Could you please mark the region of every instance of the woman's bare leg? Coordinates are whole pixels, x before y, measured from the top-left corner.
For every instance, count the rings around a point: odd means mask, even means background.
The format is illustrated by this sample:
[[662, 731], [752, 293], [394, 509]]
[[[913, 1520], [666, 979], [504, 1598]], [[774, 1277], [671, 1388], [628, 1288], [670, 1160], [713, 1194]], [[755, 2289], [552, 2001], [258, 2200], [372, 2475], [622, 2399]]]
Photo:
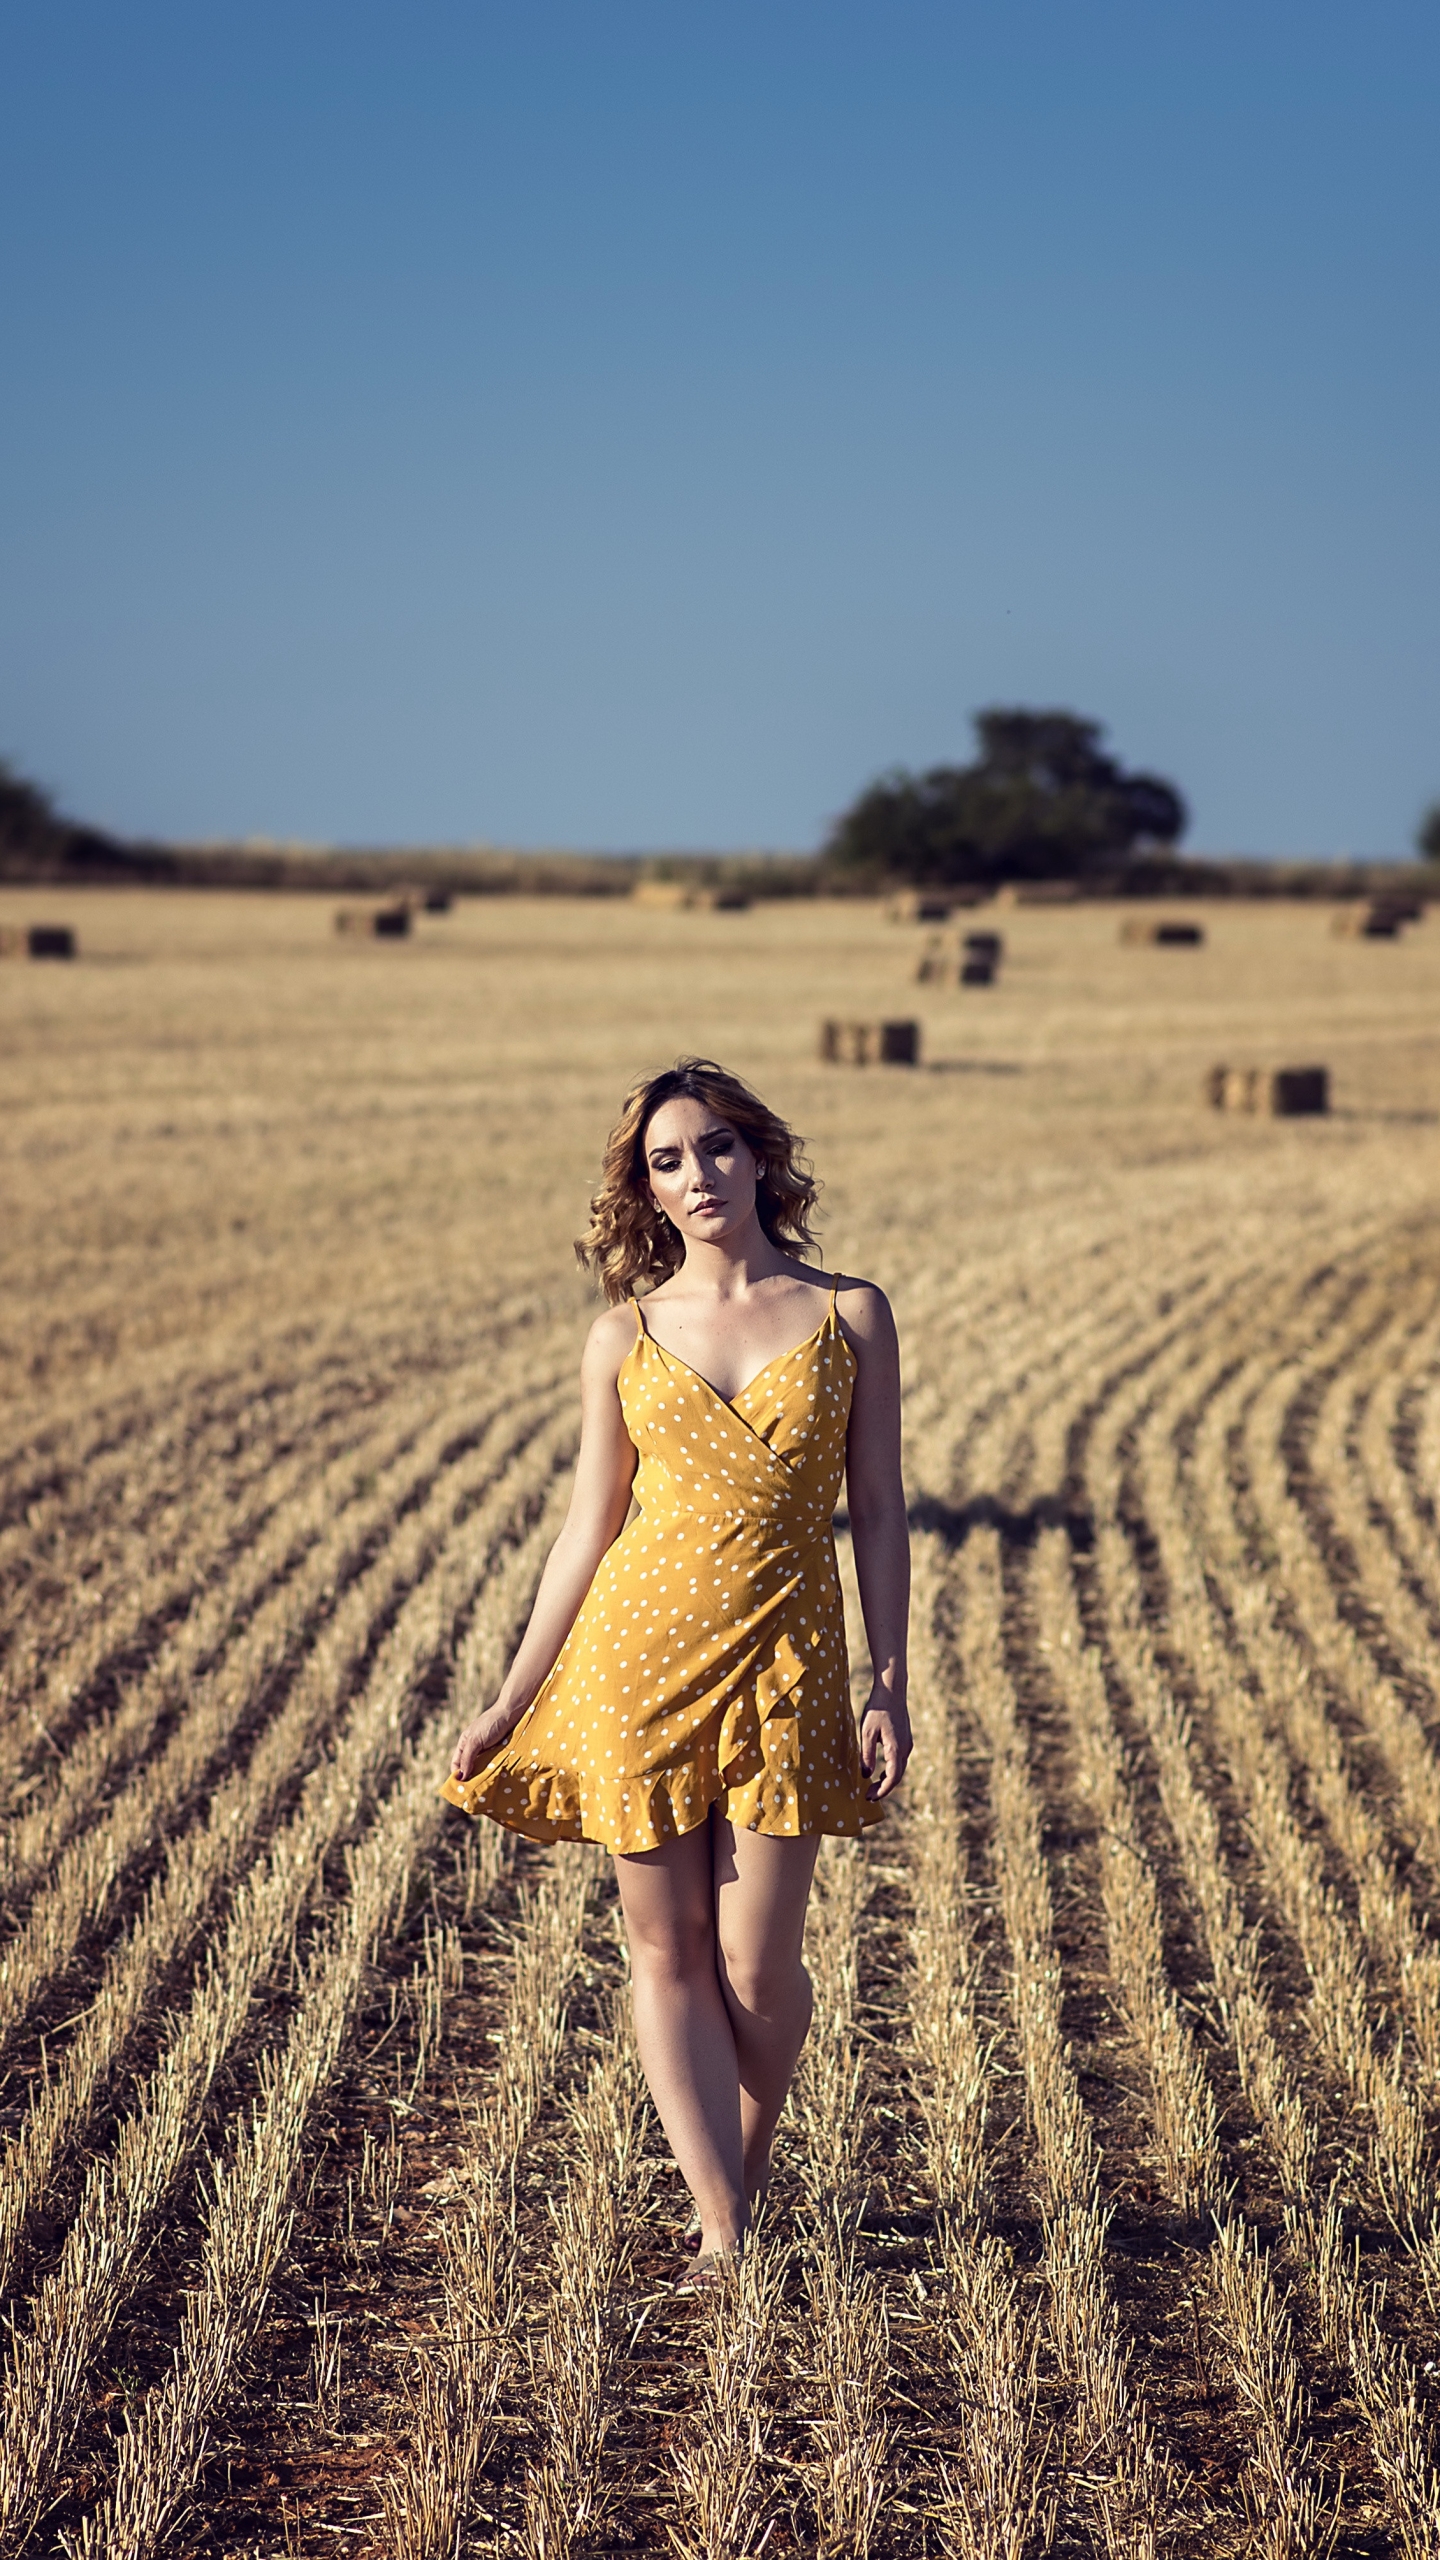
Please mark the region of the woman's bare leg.
[[734, 2249], [743, 2239], [747, 2218], [741, 2109], [741, 2078], [735, 2036], [717, 1972], [714, 1862], [711, 1824], [651, 1852], [616, 1856], [616, 1872], [630, 1950], [637, 2041], [649, 2088], [670, 2146], [701, 2217], [701, 2252]]
[[773, 2137], [812, 2015], [811, 1987], [801, 1959], [805, 1914], [819, 1843], [815, 1836], [767, 1837], [740, 1831], [713, 1813], [708, 1824], [652, 1852], [616, 1856], [616, 1870], [631, 1955], [637, 2042], [656, 2110], [701, 2218], [701, 2252], [735, 2247], [743, 2236], [751, 2204], [765, 2193]]
[[733, 2032], [740, 2088], [740, 2113], [747, 2203], [758, 2202], [768, 2185], [771, 2144], [810, 2024], [813, 2004], [810, 1980], [802, 1961], [805, 1915], [820, 1841], [813, 1834], [778, 1838], [738, 1829], [712, 1813], [718, 1961], [721, 1987]]

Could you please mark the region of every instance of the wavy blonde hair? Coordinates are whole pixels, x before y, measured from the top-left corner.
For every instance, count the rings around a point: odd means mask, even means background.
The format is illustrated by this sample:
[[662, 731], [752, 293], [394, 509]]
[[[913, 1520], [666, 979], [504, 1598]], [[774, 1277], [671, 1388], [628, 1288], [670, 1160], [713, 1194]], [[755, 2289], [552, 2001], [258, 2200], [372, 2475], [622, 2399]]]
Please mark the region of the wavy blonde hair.
[[811, 1228], [819, 1190], [800, 1138], [739, 1078], [712, 1060], [684, 1055], [672, 1067], [633, 1085], [606, 1143], [599, 1187], [591, 1202], [590, 1225], [574, 1247], [581, 1265], [594, 1271], [609, 1303], [616, 1304], [633, 1294], [638, 1283], [655, 1287], [681, 1265], [685, 1251], [679, 1232], [655, 1205], [649, 1182], [643, 1141], [650, 1121], [661, 1106], [676, 1098], [699, 1100], [735, 1129], [765, 1168], [757, 1184], [756, 1207], [764, 1233], [780, 1249], [819, 1254]]

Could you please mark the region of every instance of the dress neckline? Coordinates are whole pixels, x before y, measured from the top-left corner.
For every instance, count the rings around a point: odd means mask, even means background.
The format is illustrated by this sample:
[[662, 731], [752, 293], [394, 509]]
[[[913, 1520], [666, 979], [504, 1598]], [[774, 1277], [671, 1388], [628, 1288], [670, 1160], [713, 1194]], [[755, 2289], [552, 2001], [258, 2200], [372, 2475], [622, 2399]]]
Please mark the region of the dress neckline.
[[811, 1333], [784, 1353], [775, 1355], [758, 1369], [731, 1397], [727, 1397], [682, 1355], [671, 1352], [653, 1336], [645, 1322], [638, 1297], [632, 1299], [637, 1319], [637, 1338], [627, 1356], [627, 1361], [644, 1343], [649, 1343], [664, 1361], [682, 1367], [728, 1410], [734, 1412], [739, 1402], [771, 1369], [796, 1358], [812, 1346], [835, 1324], [838, 1280], [825, 1315]]

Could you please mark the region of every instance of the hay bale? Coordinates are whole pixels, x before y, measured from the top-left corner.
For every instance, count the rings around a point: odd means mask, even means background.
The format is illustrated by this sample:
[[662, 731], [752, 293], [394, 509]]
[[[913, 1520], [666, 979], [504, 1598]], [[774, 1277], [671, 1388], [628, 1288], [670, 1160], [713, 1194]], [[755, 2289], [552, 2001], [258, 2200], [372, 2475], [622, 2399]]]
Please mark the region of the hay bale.
[[1328, 1069], [1322, 1065], [1273, 1070], [1263, 1078], [1264, 1098], [1259, 1107], [1267, 1108], [1273, 1116], [1307, 1116], [1327, 1113], [1329, 1106], [1329, 1088]]
[[828, 1019], [820, 1025], [819, 1056], [827, 1062], [860, 1065], [891, 1063], [913, 1065], [919, 1062], [920, 1026], [915, 1020], [860, 1022]]
[[893, 920], [927, 923], [947, 923], [953, 910], [953, 901], [943, 893], [913, 892], [891, 903], [890, 913]]
[[1393, 942], [1406, 925], [1425, 923], [1425, 899], [1410, 899], [1397, 891], [1379, 899], [1352, 899], [1330, 916], [1330, 931], [1345, 942]]
[[0, 958], [18, 958], [26, 955], [28, 950], [28, 938], [25, 927], [6, 925], [0, 927]]
[[742, 912], [750, 908], [753, 900], [747, 891], [733, 886], [711, 887], [678, 881], [643, 879], [634, 884], [630, 893], [631, 901], [643, 907], [674, 911]]
[[1203, 1082], [1204, 1100], [1212, 1107], [1236, 1112], [1274, 1116], [1313, 1116], [1329, 1111], [1329, 1070], [1322, 1065], [1280, 1069], [1236, 1068], [1220, 1065], [1209, 1070]]
[[26, 937], [28, 956], [33, 960], [47, 959], [74, 960], [77, 946], [74, 930], [67, 925], [36, 924], [29, 926]]
[[981, 931], [967, 933], [957, 941], [944, 934], [930, 935], [913, 972], [918, 983], [950, 985], [988, 985], [994, 983], [1003, 951], [1003, 939], [998, 933]]
[[657, 879], [641, 879], [635, 883], [630, 893], [631, 902], [643, 907], [671, 910], [691, 908], [696, 902], [696, 891], [682, 882]]
[[1420, 902], [1397, 897], [1378, 899], [1362, 903], [1348, 903], [1335, 910], [1331, 919], [1331, 933], [1338, 938], [1397, 939], [1404, 926], [1422, 919], [1424, 908]]
[[959, 884], [943, 889], [913, 889], [892, 897], [886, 904], [887, 918], [898, 922], [947, 923], [954, 911], [972, 908], [984, 903], [987, 892], [977, 884]]
[[411, 911], [407, 903], [384, 908], [346, 908], [337, 910], [334, 919], [336, 931], [346, 937], [395, 939], [407, 937], [411, 928]]
[[452, 910], [454, 902], [451, 892], [442, 888], [433, 888], [426, 892], [423, 901], [424, 912], [431, 914], [449, 914]]
[[1119, 938], [1124, 945], [1158, 947], [1196, 947], [1205, 942], [1205, 928], [1190, 919], [1160, 918], [1133, 916], [1122, 921]]

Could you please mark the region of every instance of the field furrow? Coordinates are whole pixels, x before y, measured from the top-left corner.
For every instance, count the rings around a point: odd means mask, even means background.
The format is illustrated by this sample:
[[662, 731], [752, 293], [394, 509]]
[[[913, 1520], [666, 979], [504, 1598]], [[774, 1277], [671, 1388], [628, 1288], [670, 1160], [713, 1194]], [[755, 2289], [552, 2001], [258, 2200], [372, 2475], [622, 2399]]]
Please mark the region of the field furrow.
[[[6, 976], [15, 1095], [0, 1131], [0, 2144], [0, 2560], [1102, 2560], [1436, 2560], [1440, 2552], [1440, 1253], [1428, 1098], [1439, 945], [1342, 946], [1301, 906], [1207, 908], [1207, 949], [1150, 955], [1103, 900], [1007, 913], [1002, 976], [982, 994], [915, 982], [916, 935], [861, 900], [673, 914], [611, 900], [469, 899], [393, 951], [343, 949], [313, 900], [92, 896], [73, 970]], [[625, 1077], [685, 1044], [733, 1059], [809, 1135], [833, 1266], [880, 1280], [900, 1322], [912, 1548], [915, 1763], [886, 1824], [821, 1851], [807, 1937], [816, 2019], [778, 2139], [761, 2231], [734, 2284], [682, 2289], [689, 2207], [638, 2072], [614, 1879], [602, 1854], [471, 1827], [436, 1792], [456, 1725], [500, 1680], [567, 1495], [587, 1297], [569, 1254]], [[1199, 1078], [1219, 1056], [1329, 1060], [1335, 1109], [1295, 1123], [1202, 1108]], [[816, 1018], [922, 1015], [922, 1065], [851, 1072], [814, 1061]], [[869, 1678], [848, 1519], [837, 1538], [857, 1704]]]
[[[442, 1823], [438, 1786], [451, 1714], [447, 1692], [411, 1738], [412, 1697], [427, 1665], [449, 1657], [485, 1586], [491, 1557], [464, 1540], [415, 1591], [375, 1661], [370, 1680], [334, 1750], [309, 1774], [295, 1812], [248, 1875], [235, 1899], [224, 1936], [212, 1948], [190, 2004], [120, 2130], [112, 2157], [92, 2166], [57, 2263], [31, 2300], [0, 2380], [6, 2451], [0, 2457], [0, 2549], [21, 2551], [52, 2499], [81, 2420], [86, 2372], [107, 2341], [139, 2277], [151, 2224], [196, 2154], [210, 2090], [246, 2027], [252, 2004], [277, 1962], [318, 1883], [359, 1828], [359, 1856], [374, 1827], [363, 1822], [367, 1805], [408, 1738], [412, 1753], [394, 1789], [371, 1892], [394, 1896]], [[529, 1501], [510, 1513], [531, 1580], [539, 1567]], [[515, 1576], [501, 1569], [498, 1633], [513, 1631]], [[348, 1860], [353, 1898], [359, 1867]]]

